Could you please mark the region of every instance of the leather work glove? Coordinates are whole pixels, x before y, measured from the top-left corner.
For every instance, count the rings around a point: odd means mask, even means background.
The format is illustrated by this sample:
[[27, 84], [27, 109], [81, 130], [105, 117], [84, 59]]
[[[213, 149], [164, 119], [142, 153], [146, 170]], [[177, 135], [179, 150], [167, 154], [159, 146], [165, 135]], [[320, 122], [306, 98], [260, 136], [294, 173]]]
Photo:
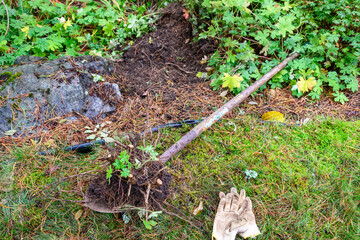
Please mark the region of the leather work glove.
[[245, 191], [246, 190], [242, 189], [239, 196], [235, 188], [231, 188], [231, 192], [225, 195], [222, 191], [219, 195], [220, 200], [214, 222], [213, 231], [213, 239], [220, 240], [235, 240], [237, 233], [244, 238], [253, 237], [260, 234], [260, 232], [256, 224], [254, 212], [253, 214], [252, 209], [252, 203], [249, 197], [245, 197]]

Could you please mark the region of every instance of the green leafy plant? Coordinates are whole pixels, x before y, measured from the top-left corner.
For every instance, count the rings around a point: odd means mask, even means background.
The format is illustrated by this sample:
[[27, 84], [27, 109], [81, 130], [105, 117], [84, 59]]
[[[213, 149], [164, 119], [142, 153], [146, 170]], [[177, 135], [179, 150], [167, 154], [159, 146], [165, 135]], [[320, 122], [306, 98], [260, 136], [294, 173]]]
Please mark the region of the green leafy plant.
[[103, 77], [100, 75], [96, 74], [92, 74], [93, 80], [95, 83], [100, 81], [104, 81]]
[[[218, 44], [218, 50], [204, 60], [215, 70], [210, 74], [211, 85], [215, 90], [223, 87], [227, 87], [236, 94], [240, 92], [275, 66], [293, 52], [300, 52], [301, 56], [288, 64], [288, 66], [269, 81], [266, 86], [273, 88], [291, 86], [293, 95], [299, 97], [306, 94], [313, 99], [319, 99], [324, 88], [330, 88], [337, 101], [344, 103], [345, 99], [342, 91], [348, 90], [352, 92], [358, 91], [359, 60], [360, 52], [360, 5], [351, 0], [341, 0], [337, 1], [329, 0], [320, 1], [290, 0], [281, 1], [277, 0], [221, 0], [217, 1], [207, 0], [196, 1], [192, 0], [185, 0], [199, 39], [214, 39]], [[240, 74], [243, 80], [239, 83], [228, 77]], [[267, 87], [263, 85], [260, 90]]]
[[136, 147], [140, 150], [144, 151], [144, 152], [149, 154], [152, 161], [156, 161], [158, 160], [157, 157], [159, 155], [155, 150], [153, 146], [149, 145], [148, 145], [144, 147], [142, 146]]
[[94, 140], [100, 140], [102, 139], [106, 141], [104, 142], [110, 143], [116, 141], [111, 137], [111, 132], [106, 129], [105, 126], [108, 124], [110, 124], [110, 122], [104, 122], [96, 125], [95, 128], [92, 129], [91, 127], [87, 126], [85, 126], [86, 131], [85, 129], [84, 133], [87, 134], [91, 134], [85, 139]]
[[340, 92], [336, 92], [332, 94], [334, 95], [332, 96], [335, 96], [335, 101], [341, 102], [343, 104], [348, 101], [350, 100], [346, 97], [344, 93]]
[[[121, 177], [126, 178], [130, 176], [130, 174], [132, 166], [131, 162], [129, 161], [129, 157], [130, 157], [124, 149], [112, 165], [114, 166], [115, 171], [119, 171]], [[113, 170], [111, 164], [107, 170], [107, 173], [106, 177], [109, 181], [109, 184], [113, 173]]]
[[155, 221], [151, 219], [158, 217], [161, 213], [162, 215], [162, 211], [155, 211], [148, 214], [147, 218], [144, 218], [144, 215], [146, 215], [146, 211], [143, 209], [138, 212], [138, 214], [144, 225], [147, 229], [151, 230], [153, 226], [154, 226], [158, 223]]
[[[53, 59], [63, 55], [76, 56], [84, 54], [90, 54], [100, 56], [105, 56], [113, 58], [121, 56], [120, 47], [127, 45], [126, 40], [143, 35], [152, 29], [153, 24], [157, 18], [157, 14], [151, 11], [151, 4], [140, 4], [136, 5], [133, 1], [110, 1], [104, 0], [100, 1], [82, 0], [82, 5], [74, 4], [75, 1], [66, 1], [66, 3], [43, 0], [24, 0], [10, 6], [6, 5], [9, 15], [9, 30], [7, 36], [0, 36], [0, 66], [13, 64], [17, 57], [23, 55], [34, 55]], [[0, 33], [7, 31], [7, 21], [0, 21]], [[6, 16], [6, 9], [4, 5], [0, 3], [0, 16]], [[160, 2], [159, 7], [163, 4]]]
[[111, 164], [107, 170], [106, 178], [109, 180], [109, 184], [110, 184], [110, 180], [112, 176], [113, 170], [111, 166]]

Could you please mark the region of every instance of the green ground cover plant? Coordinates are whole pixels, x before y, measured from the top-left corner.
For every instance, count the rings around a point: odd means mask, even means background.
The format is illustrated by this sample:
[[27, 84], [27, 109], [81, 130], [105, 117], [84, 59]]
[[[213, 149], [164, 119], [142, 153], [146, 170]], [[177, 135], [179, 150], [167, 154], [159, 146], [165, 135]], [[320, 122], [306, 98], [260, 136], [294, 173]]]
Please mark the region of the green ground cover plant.
[[[190, 0], [185, 0], [192, 17], [190, 17], [197, 31], [198, 39], [215, 39], [219, 46], [218, 50], [207, 60], [207, 64], [212, 67], [208, 74], [213, 88], [228, 87], [233, 93], [239, 93], [293, 52], [300, 52], [301, 56], [293, 61], [283, 70], [266, 84], [272, 88], [291, 86], [292, 95], [299, 97], [306, 94], [313, 99], [319, 99], [323, 91], [334, 96], [336, 101], [343, 103], [348, 100], [343, 91], [348, 90], [352, 92], [358, 91], [359, 60], [360, 52], [360, 5], [351, 0], [332, 0], [316, 1], [294, 0], [279, 1], [271, 0], [221, 0], [217, 1], [207, 0], [196, 1]], [[266, 88], [265, 84], [262, 89]]]
[[[16, 58], [23, 55], [32, 55], [44, 57], [52, 59], [65, 55], [70, 56], [77, 56], [83, 54], [101, 56], [101, 55], [112, 58], [119, 58], [121, 54], [120, 47], [125, 45], [125, 41], [135, 37], [139, 37], [143, 34], [151, 30], [158, 14], [152, 11], [153, 6], [148, 1], [142, 4], [135, 1], [120, 0], [116, 1], [106, 0], [97, 1], [85, 0], [80, 1], [68, 0], [60, 2], [45, 0], [36, 0], [32, 1], [20, 0], [12, 4], [13, 1], [6, 1], [6, 7], [0, 3], [0, 66], [13, 64]], [[9, 21], [6, 20], [7, 13], [9, 16]], [[158, 4], [162, 6], [161, 0]]]
[[[258, 225], [262, 233], [257, 239], [358, 239], [360, 235], [360, 193], [360, 162], [360, 148], [358, 138], [360, 131], [360, 121], [348, 122], [335, 119], [322, 119], [312, 120], [302, 127], [296, 126], [260, 123], [258, 119], [248, 116], [240, 116], [236, 119], [225, 120], [215, 125], [188, 146], [167, 164], [172, 174], [174, 194], [168, 202], [172, 204], [193, 222], [200, 221], [200, 228], [194, 227], [190, 224], [178, 218], [165, 213], [158, 215], [152, 230], [146, 229], [137, 211], [128, 211], [124, 218], [121, 214], [107, 214], [97, 213], [81, 206], [82, 195], [77, 192], [84, 190], [84, 180], [81, 176], [70, 178], [39, 193], [45, 186], [63, 178], [98, 169], [104, 169], [104, 162], [97, 160], [107, 152], [99, 148], [91, 154], [72, 154], [59, 151], [56, 155], [42, 156], [35, 155], [39, 145], [35, 144], [11, 149], [7, 152], [2, 152], [0, 158], [0, 188], [0, 233], [3, 239], [69, 239], [73, 238], [90, 239], [172, 239], [211, 239], [212, 225], [218, 202], [218, 191], [229, 191], [230, 187], [244, 188], [252, 200]], [[161, 153], [191, 128], [190, 127], [168, 130], [162, 133], [162, 140], [155, 150]], [[191, 213], [198, 207], [202, 201], [204, 209], [195, 216]], [[174, 207], [169, 209], [183, 217]]]

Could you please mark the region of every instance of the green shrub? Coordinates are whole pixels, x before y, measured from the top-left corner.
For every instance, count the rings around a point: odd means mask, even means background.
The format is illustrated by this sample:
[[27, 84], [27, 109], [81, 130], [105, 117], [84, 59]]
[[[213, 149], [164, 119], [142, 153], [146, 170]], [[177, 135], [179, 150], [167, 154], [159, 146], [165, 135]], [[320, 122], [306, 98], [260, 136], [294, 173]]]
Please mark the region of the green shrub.
[[[209, 73], [214, 89], [218, 89], [223, 85], [224, 73], [232, 75], [239, 74], [243, 79], [238, 87], [231, 89], [235, 94], [240, 92], [293, 52], [300, 52], [301, 56], [293, 61], [283, 70], [270, 80], [268, 84], [271, 88], [291, 86], [292, 94], [299, 97], [309, 91], [308, 95], [313, 99], [319, 99], [325, 87], [330, 87], [331, 93], [335, 96], [335, 100], [343, 103], [348, 100], [342, 91], [348, 89], [353, 92], [358, 91], [358, 70], [360, 50], [360, 5], [351, 0], [334, 0], [312, 1], [297, 0], [289, 1], [259, 0], [203, 0], [199, 1], [185, 0], [190, 12], [193, 13], [192, 20], [198, 32], [198, 39], [214, 39], [219, 43], [219, 48], [208, 61], [208, 65], [214, 68], [213, 72]], [[265, 85], [260, 89], [265, 89]]]
[[93, 1], [89, 0], [75, 1], [67, 0], [65, 4], [57, 2], [52, 2], [48, 0], [19, 0], [16, 6], [11, 7], [7, 4], [7, 8], [9, 15], [9, 29], [5, 37], [5, 33], [7, 28], [7, 17], [6, 8], [0, 3], [0, 66], [13, 64], [17, 57], [23, 55], [33, 55], [45, 57], [53, 59], [63, 55], [75, 56], [83, 54], [98, 55], [104, 54], [108, 57], [116, 57], [120, 53], [115, 49], [119, 45], [124, 45], [126, 39], [134, 37], [138, 37], [147, 32], [151, 29], [151, 24], [156, 21], [156, 15], [149, 10], [151, 6], [149, 3], [141, 5], [137, 5], [132, 1], [121, 0], [119, 1], [111, 0]]

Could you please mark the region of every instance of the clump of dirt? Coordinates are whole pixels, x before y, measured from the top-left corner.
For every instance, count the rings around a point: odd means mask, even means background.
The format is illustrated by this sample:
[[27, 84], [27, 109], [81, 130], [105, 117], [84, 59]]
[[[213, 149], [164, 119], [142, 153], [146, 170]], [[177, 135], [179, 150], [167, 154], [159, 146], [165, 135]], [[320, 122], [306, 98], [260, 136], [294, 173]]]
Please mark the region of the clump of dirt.
[[166, 167], [160, 162], [147, 162], [138, 170], [132, 171], [131, 177], [124, 179], [115, 174], [111, 177], [110, 182], [106, 177], [106, 173], [103, 173], [89, 184], [86, 194], [86, 199], [87, 203], [84, 205], [96, 211], [103, 212], [116, 212], [123, 211], [126, 207], [131, 206], [150, 208], [156, 207], [155, 202], [160, 203], [165, 200], [166, 200], [170, 192], [171, 175], [166, 171]]

